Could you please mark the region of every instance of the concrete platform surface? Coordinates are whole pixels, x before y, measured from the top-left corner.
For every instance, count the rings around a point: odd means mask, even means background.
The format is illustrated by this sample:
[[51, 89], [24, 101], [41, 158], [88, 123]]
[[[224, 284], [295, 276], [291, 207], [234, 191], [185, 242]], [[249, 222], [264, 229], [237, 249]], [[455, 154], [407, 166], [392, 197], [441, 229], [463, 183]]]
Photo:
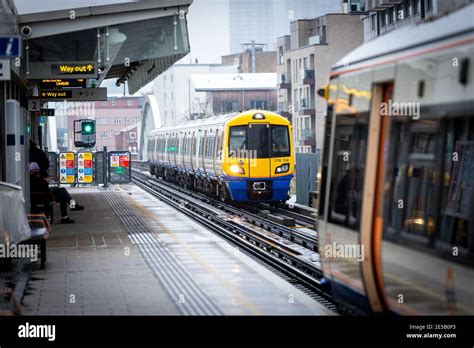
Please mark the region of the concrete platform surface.
[[76, 220], [75, 224], [65, 225], [55, 224], [48, 245], [48, 260], [45, 270], [34, 269], [29, 285], [31, 289], [23, 301], [25, 314], [87, 315], [329, 315], [333, 313], [301, 291], [199, 224], [134, 185], [120, 185], [105, 190], [96, 188], [70, 188], [70, 193], [78, 202], [86, 207], [84, 211], [72, 212], [71, 217]]

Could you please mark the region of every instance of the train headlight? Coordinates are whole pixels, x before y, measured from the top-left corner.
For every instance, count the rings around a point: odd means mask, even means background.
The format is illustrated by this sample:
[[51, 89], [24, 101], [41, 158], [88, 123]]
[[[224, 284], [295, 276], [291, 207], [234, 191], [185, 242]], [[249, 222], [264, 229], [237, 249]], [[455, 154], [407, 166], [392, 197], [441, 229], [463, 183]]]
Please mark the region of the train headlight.
[[284, 173], [289, 171], [290, 167], [290, 165], [288, 164], [284, 164], [276, 168], [275, 173], [275, 174], [279, 174]]
[[234, 164], [230, 166], [230, 171], [235, 174], [245, 174], [244, 168], [240, 167], [237, 165]]

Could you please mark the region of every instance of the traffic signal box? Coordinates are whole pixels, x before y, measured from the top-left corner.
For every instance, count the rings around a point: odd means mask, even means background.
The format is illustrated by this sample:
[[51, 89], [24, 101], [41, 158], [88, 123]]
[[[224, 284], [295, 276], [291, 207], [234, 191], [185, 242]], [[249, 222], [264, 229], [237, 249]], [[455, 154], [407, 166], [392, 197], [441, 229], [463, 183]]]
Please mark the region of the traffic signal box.
[[74, 146], [82, 148], [91, 148], [95, 146], [96, 141], [95, 124], [95, 120], [85, 119], [79, 120], [74, 121]]

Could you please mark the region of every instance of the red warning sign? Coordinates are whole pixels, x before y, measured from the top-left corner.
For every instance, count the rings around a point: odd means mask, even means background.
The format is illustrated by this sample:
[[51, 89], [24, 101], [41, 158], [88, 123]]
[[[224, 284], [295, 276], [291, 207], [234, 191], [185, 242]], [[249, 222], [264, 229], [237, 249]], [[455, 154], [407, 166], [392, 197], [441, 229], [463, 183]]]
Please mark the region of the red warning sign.
[[119, 156], [119, 167], [128, 167], [129, 165], [129, 157], [127, 156]]

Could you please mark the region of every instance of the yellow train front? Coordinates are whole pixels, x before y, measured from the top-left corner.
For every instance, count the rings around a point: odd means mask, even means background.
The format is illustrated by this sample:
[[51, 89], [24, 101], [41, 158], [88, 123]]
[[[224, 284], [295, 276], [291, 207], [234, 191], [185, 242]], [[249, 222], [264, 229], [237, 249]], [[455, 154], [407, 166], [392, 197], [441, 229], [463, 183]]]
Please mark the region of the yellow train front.
[[232, 118], [225, 124], [222, 169], [231, 200], [236, 201], [271, 201], [275, 202], [287, 200], [290, 182], [292, 178], [294, 169], [294, 157], [292, 143], [291, 126], [288, 120], [272, 112], [254, 110], [242, 113]]
[[238, 114], [224, 115], [191, 121], [181, 125], [159, 128], [151, 132], [147, 144], [147, 150], [151, 173], [164, 179], [223, 201], [239, 201], [244, 202], [253, 201], [282, 202], [287, 200], [290, 183], [294, 169], [294, 159], [291, 130], [291, 125], [288, 120], [277, 114], [261, 110], [250, 110]]

